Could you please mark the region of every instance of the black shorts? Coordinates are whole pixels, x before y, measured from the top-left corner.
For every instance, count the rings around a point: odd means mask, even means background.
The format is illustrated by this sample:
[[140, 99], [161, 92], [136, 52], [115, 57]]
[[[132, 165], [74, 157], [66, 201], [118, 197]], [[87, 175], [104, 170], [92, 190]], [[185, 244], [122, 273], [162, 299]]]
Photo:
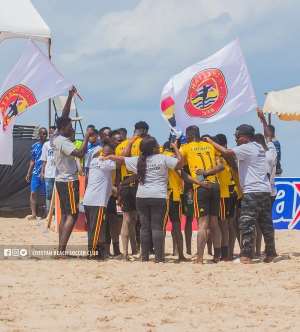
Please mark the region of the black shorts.
[[173, 223], [174, 222], [179, 222], [181, 221], [182, 211], [182, 206], [181, 201], [175, 201], [173, 200], [173, 196], [172, 193], [169, 199], [168, 213], [170, 221]]
[[227, 218], [233, 218], [235, 214], [235, 210], [237, 203], [237, 199], [236, 194], [231, 194], [230, 197], [222, 198], [220, 200], [220, 218], [221, 220], [225, 220]]
[[130, 184], [132, 185], [121, 185], [120, 189], [121, 207], [123, 212], [128, 212], [137, 210], [136, 209], [136, 198], [137, 186], [134, 184]]
[[79, 212], [79, 182], [77, 179], [76, 181], [72, 181], [64, 182], [57, 181], [55, 182], [57, 191], [59, 196], [60, 206], [62, 215], [63, 214], [76, 216]]
[[112, 214], [117, 215], [116, 201], [116, 197], [112, 196], [109, 199], [106, 210], [107, 215], [108, 214]]
[[99, 243], [105, 243], [105, 239], [106, 221], [105, 216], [106, 212], [106, 208], [104, 207], [92, 206], [87, 206], [85, 205], [84, 207], [86, 219], [87, 220], [88, 232], [88, 249], [94, 251], [96, 250], [99, 245]]
[[210, 188], [209, 189], [201, 187], [195, 189], [194, 194], [194, 208], [195, 218], [197, 218], [209, 215], [210, 216], [219, 216], [220, 208], [220, 188], [218, 183], [212, 183]]

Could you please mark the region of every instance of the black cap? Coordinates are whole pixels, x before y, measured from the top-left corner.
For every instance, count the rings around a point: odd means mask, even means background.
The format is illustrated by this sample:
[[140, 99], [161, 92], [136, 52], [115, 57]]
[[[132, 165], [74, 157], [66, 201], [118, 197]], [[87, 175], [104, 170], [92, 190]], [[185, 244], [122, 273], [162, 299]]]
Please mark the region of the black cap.
[[236, 133], [240, 136], [244, 136], [253, 137], [255, 133], [255, 130], [253, 126], [245, 124], [244, 124], [240, 125], [240, 126], [236, 128]]

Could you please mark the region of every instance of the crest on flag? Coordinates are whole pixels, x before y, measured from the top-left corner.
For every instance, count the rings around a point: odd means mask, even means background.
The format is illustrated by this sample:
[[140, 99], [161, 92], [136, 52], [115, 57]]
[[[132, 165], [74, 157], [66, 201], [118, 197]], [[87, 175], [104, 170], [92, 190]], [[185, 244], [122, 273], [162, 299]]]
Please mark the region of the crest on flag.
[[220, 111], [225, 102], [227, 95], [227, 87], [226, 83], [225, 78], [221, 70], [215, 68], [211, 69], [203, 70], [197, 73], [192, 79], [188, 90], [187, 97], [185, 104], [185, 109], [188, 115], [192, 117], [208, 118], [213, 116]]
[[31, 89], [24, 85], [19, 84], [9, 89], [2, 94], [0, 98], [0, 109], [2, 116], [2, 123], [4, 130], [8, 126], [13, 117], [20, 115], [23, 112], [29, 107], [37, 103], [37, 99]]

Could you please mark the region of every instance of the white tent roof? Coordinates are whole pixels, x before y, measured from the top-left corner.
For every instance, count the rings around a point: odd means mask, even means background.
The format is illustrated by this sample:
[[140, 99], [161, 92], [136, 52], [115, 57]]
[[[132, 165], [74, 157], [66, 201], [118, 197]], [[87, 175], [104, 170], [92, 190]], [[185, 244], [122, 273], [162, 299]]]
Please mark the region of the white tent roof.
[[50, 29], [39, 14], [33, 5], [30, 0], [0, 0], [0, 42], [7, 38], [30, 38], [42, 41], [48, 41], [51, 37], [51, 33]]
[[281, 120], [290, 121], [296, 120], [300, 121], [300, 85], [295, 87], [278, 91], [274, 91], [268, 92], [267, 97], [264, 104], [263, 111], [267, 113], [277, 114]]

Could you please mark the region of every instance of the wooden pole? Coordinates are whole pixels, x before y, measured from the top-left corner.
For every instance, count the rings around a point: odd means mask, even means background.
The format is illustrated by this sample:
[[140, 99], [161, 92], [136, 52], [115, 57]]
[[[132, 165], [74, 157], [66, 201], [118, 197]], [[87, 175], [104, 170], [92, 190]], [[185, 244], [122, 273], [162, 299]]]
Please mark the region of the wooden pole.
[[[48, 127], [50, 130], [51, 122], [52, 122], [51, 115], [52, 111], [51, 113], [51, 97], [48, 101]], [[51, 38], [49, 38], [48, 41], [48, 55], [50, 61], [51, 59]]]
[[54, 183], [50, 205], [49, 211], [47, 217], [47, 228], [50, 229], [52, 223], [54, 210], [55, 210], [55, 203], [56, 187]]

